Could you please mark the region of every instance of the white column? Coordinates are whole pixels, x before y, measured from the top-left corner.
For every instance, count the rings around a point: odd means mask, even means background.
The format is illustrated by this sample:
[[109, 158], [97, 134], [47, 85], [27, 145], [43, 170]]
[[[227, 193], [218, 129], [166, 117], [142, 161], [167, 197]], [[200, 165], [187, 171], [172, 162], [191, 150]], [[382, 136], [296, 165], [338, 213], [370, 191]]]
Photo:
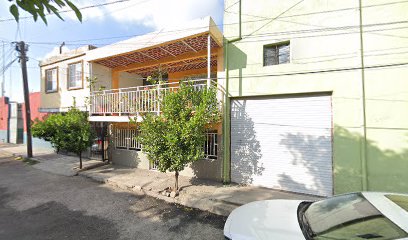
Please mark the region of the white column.
[[207, 47], [207, 87], [209, 88], [211, 84], [211, 36], [212, 35], [208, 34]]
[[90, 73], [86, 74], [83, 72], [82, 74], [86, 75], [84, 76], [88, 75], [89, 85], [89, 93], [87, 93], [89, 97], [89, 103], [88, 101], [89, 107], [89, 116], [93, 115], [92, 114], [96, 109], [95, 110], [95, 105], [94, 101], [96, 100], [92, 95], [92, 91], [94, 91], [94, 89], [92, 89], [92, 84], [91, 84], [93, 77], [93, 69], [92, 62], [87, 63], [89, 64], [89, 72]]

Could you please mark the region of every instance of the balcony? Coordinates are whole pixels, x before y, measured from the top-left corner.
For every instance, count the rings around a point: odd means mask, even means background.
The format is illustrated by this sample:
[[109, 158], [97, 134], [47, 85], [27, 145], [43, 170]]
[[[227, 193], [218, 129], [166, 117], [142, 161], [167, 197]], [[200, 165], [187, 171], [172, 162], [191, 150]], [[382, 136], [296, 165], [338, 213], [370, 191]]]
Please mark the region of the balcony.
[[[168, 93], [174, 91], [180, 87], [178, 82], [173, 83], [157, 84], [155, 85], [139, 86], [127, 88], [114, 89], [92, 92], [90, 96], [90, 117], [107, 116], [120, 117], [125, 120], [129, 116], [138, 116], [142, 113], [153, 113], [160, 114], [160, 100]], [[201, 80], [192, 80], [195, 90], [199, 90], [207, 88], [207, 79]], [[217, 85], [214, 81], [209, 83], [213, 85]]]

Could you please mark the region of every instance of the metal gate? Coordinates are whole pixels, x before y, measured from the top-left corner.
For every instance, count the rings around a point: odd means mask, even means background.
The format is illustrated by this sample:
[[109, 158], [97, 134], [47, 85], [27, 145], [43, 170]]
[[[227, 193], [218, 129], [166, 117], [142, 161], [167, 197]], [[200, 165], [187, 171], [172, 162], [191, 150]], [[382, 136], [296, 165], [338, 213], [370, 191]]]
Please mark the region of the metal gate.
[[92, 126], [96, 134], [96, 136], [90, 148], [90, 158], [105, 161], [105, 160], [109, 160], [109, 138], [108, 127], [108, 123], [98, 122], [93, 122]]

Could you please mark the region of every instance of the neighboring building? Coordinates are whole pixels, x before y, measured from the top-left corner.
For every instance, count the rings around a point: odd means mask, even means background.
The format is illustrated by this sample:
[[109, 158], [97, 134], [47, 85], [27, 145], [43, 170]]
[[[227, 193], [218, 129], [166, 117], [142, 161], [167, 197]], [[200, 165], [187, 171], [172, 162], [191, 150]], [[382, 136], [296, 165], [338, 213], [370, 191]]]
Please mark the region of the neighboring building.
[[[88, 111], [89, 106], [88, 101], [90, 94], [90, 90], [88, 81], [89, 77], [89, 63], [83, 60], [87, 52], [96, 48], [93, 46], [88, 45], [64, 52], [60, 51], [59, 54], [43, 60], [40, 63], [41, 85], [39, 113], [44, 114], [48, 114], [66, 112], [75, 104], [78, 109], [82, 111]], [[96, 140], [97, 148], [94, 147], [83, 156], [87, 157], [104, 158], [103, 154], [104, 152], [100, 150], [102, 143]], [[32, 119], [36, 119], [33, 115]], [[33, 139], [34, 145], [35, 143], [35, 139]]]
[[[41, 100], [41, 92], [33, 92], [29, 94], [30, 102], [31, 120], [32, 122], [37, 119], [42, 120], [48, 115], [48, 113], [40, 112]], [[50, 143], [38, 138], [33, 137], [32, 139], [32, 143], [35, 148], [49, 149], [53, 149]], [[25, 104], [23, 103], [18, 103], [21, 105], [22, 119], [23, 133], [24, 131], [23, 138], [23, 142], [26, 143], [26, 131], [27, 131], [26, 127]]]
[[87, 111], [86, 107], [87, 107], [86, 101], [90, 94], [87, 79], [89, 76], [89, 64], [84, 59], [86, 53], [96, 47], [88, 45], [76, 49], [65, 52], [61, 52], [59, 55], [53, 56], [40, 62], [41, 74], [41, 101], [40, 112], [47, 113], [66, 112], [76, 101], [76, 105], [80, 110]]
[[[145, 154], [141, 150], [141, 145], [134, 138], [138, 133], [137, 127], [130, 123], [130, 118], [136, 118], [139, 123], [142, 119], [139, 115], [148, 112], [161, 113], [158, 102], [160, 96], [171, 89], [178, 88], [179, 80], [193, 79], [198, 88], [203, 88], [210, 84], [217, 84], [217, 73], [223, 70], [222, 34], [210, 17], [206, 17], [189, 23], [176, 29], [166, 29], [133, 38], [96, 49], [87, 48], [68, 53], [52, 59], [48, 59], [41, 63], [42, 83], [42, 111], [53, 112], [63, 111], [72, 105], [72, 100], [75, 96], [77, 106], [85, 111], [89, 111], [89, 120], [97, 130], [98, 136], [95, 143], [90, 149], [94, 152], [102, 152], [102, 158], [110, 158], [114, 164], [155, 170], [155, 165], [150, 163]], [[210, 129], [206, 136], [208, 140], [204, 147], [207, 158], [194, 163], [179, 174], [183, 175], [216, 180], [222, 180], [222, 157], [221, 152], [218, 148], [221, 144], [222, 129], [219, 123], [214, 129]], [[69, 67], [75, 64], [80, 64], [75, 69], [83, 69], [82, 73], [74, 70], [76, 76], [89, 77], [92, 81], [87, 88], [79, 81], [74, 80], [75, 89], [69, 89], [70, 74]], [[148, 83], [146, 78], [160, 69], [163, 73], [166, 84], [157, 85]], [[106, 151], [109, 142], [110, 151]]]
[[[6, 142], [10, 143], [19, 144], [26, 143], [26, 136], [25, 113], [25, 107], [24, 103], [10, 102], [7, 96], [0, 98], [0, 142]], [[36, 119], [42, 119], [48, 114], [42, 113], [38, 112], [40, 104], [41, 96], [40, 92], [29, 93], [30, 102], [31, 116], [31, 120], [33, 121]], [[33, 138], [33, 146], [36, 148], [51, 148], [51, 145], [49, 143], [37, 138]]]
[[[373, 1], [363, 0], [361, 10], [356, 0], [337, 1], [313, 0], [300, 2], [296, 0], [280, 1], [259, 0], [245, 1], [225, 0], [224, 37], [233, 42], [224, 45], [227, 81], [225, 87], [230, 97], [227, 103], [227, 113], [225, 125], [225, 148], [224, 174], [225, 180], [303, 193], [326, 196], [352, 191], [368, 190], [408, 192], [408, 61], [408, 37], [406, 27], [407, 2]], [[362, 26], [360, 22], [360, 9], [362, 13]]]
[[9, 98], [7, 97], [0, 97], [0, 142], [6, 143], [9, 142], [9, 131], [8, 133], [9, 125]]

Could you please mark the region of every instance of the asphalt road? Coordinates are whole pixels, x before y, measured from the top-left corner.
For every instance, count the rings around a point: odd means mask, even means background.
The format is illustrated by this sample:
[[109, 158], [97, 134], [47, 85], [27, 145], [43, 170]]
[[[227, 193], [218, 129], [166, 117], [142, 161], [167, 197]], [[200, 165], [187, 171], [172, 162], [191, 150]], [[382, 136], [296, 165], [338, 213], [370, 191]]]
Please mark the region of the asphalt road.
[[137, 195], [117, 190], [81, 177], [64, 177], [43, 172], [23, 163], [7, 157], [0, 153], [0, 239], [42, 239], [179, 239], [223, 239], [222, 229], [226, 218], [212, 214], [172, 204], [144, 195]]

